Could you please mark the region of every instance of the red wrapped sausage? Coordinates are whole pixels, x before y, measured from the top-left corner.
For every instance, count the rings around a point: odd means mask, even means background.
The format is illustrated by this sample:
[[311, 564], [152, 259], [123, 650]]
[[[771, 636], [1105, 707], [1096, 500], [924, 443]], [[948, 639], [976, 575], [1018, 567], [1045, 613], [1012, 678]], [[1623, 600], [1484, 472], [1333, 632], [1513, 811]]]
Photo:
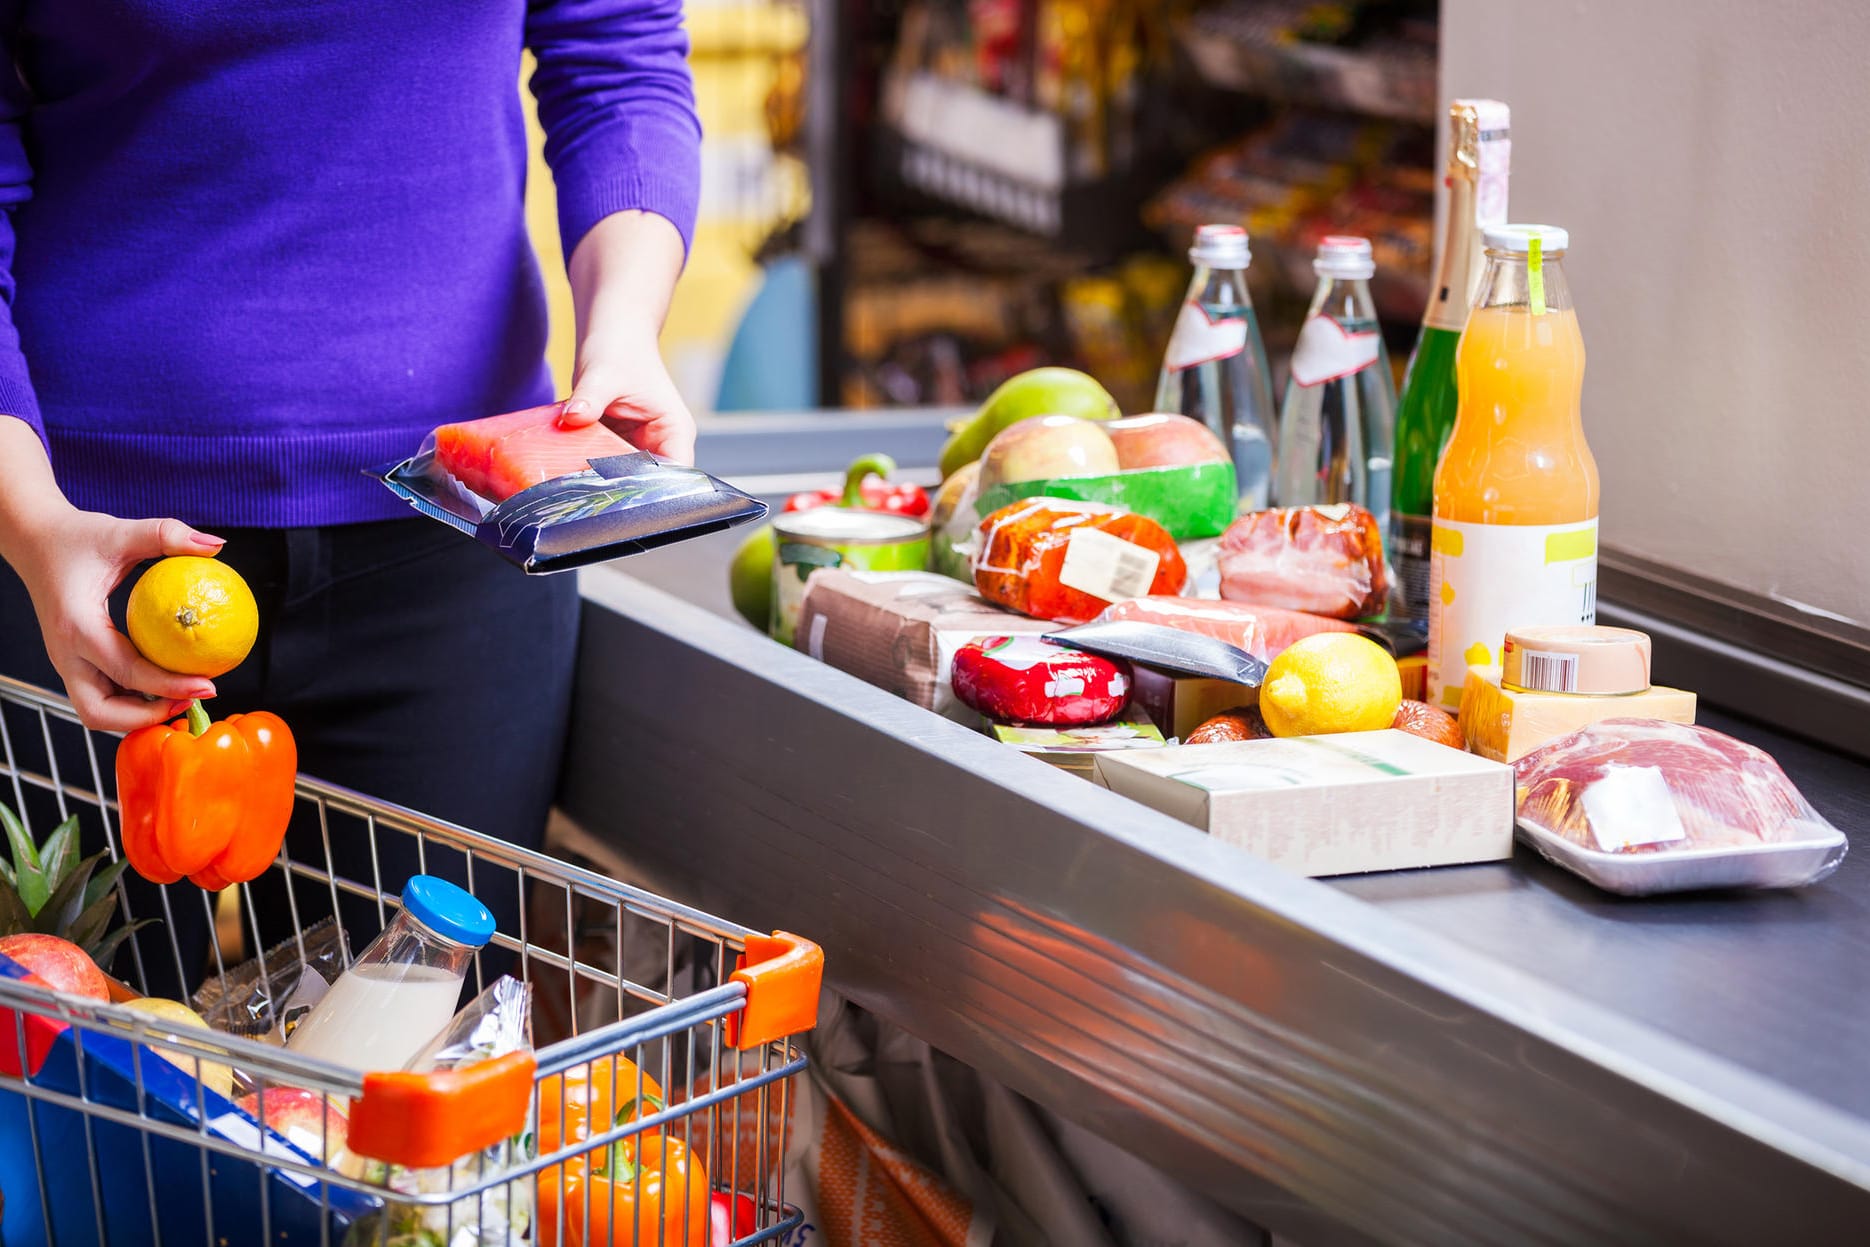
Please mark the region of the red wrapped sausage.
[[1219, 561], [1222, 597], [1255, 605], [1302, 611], [1343, 619], [1358, 618], [1380, 612], [1388, 593], [1389, 579], [1378, 525], [1369, 511], [1353, 504], [1269, 509], [1237, 519], [1220, 538]]
[[1187, 580], [1187, 567], [1175, 542], [1161, 525], [1150, 518], [1107, 505], [1040, 497], [1013, 503], [986, 516], [976, 531], [973, 570], [976, 587], [983, 597], [1033, 617], [1069, 623], [1089, 622], [1113, 602], [1154, 594], [1179, 594]]
[[1113, 661], [1061, 646], [1034, 636], [995, 636], [970, 641], [956, 652], [951, 670], [954, 694], [965, 704], [998, 722], [1060, 726], [1086, 726], [1109, 722], [1121, 712], [1129, 698], [1129, 680], [1123, 668]]

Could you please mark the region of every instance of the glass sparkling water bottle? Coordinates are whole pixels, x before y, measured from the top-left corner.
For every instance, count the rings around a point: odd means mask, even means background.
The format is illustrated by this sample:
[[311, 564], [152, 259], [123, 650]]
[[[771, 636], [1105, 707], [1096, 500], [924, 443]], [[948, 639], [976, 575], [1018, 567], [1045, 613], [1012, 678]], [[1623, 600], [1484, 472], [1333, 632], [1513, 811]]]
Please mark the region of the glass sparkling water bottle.
[[1280, 418], [1274, 501], [1279, 506], [1355, 503], [1371, 511], [1380, 531], [1387, 531], [1390, 510], [1395, 398], [1393, 381], [1368, 284], [1374, 270], [1370, 242], [1358, 237], [1328, 236], [1321, 240], [1313, 267], [1320, 280], [1294, 351]]
[[1269, 505], [1274, 466], [1275, 433], [1269, 375], [1263, 344], [1246, 282], [1251, 256], [1246, 232], [1236, 225], [1201, 225], [1189, 254], [1195, 272], [1169, 341], [1158, 383], [1155, 410], [1202, 420], [1230, 449], [1235, 464], [1241, 511], [1259, 510]]

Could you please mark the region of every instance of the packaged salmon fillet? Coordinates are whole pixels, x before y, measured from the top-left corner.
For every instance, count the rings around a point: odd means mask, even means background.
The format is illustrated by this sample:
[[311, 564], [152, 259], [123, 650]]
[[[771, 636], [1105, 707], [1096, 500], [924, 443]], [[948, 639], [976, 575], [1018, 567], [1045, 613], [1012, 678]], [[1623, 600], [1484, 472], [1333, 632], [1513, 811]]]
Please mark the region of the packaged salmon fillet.
[[986, 516], [975, 533], [972, 565], [977, 591], [985, 598], [1030, 616], [1071, 624], [1089, 621], [1115, 602], [1146, 595], [1179, 593], [1186, 583], [1186, 566], [1174, 541], [1157, 521], [1112, 506], [1052, 498], [1033, 498], [1010, 504]]
[[762, 518], [768, 509], [761, 502], [702, 471], [666, 462], [638, 450], [602, 424], [567, 430], [557, 423], [562, 404], [555, 403], [522, 411], [442, 425], [429, 435], [413, 457], [371, 471], [417, 512], [476, 538], [531, 574], [560, 571], [634, 553]]

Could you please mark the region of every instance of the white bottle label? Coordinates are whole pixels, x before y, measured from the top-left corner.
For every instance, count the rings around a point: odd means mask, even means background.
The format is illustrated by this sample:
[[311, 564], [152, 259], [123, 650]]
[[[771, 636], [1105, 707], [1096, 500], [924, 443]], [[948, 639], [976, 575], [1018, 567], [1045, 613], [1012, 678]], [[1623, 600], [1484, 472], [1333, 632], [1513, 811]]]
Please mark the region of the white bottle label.
[[1290, 368], [1293, 381], [1303, 387], [1311, 387], [1360, 372], [1378, 359], [1382, 339], [1377, 331], [1350, 332], [1328, 315], [1322, 313], [1308, 319], [1302, 329], [1292, 355]]
[[1078, 528], [1070, 532], [1059, 577], [1059, 584], [1107, 601], [1116, 602], [1148, 595], [1155, 579], [1160, 560], [1156, 552], [1096, 529]]
[[1248, 322], [1244, 317], [1212, 318], [1199, 302], [1192, 299], [1184, 303], [1178, 315], [1165, 356], [1165, 367], [1171, 371], [1182, 371], [1202, 364], [1232, 357], [1242, 352], [1247, 344]]
[[1511, 629], [1543, 625], [1594, 624], [1596, 619], [1597, 519], [1567, 525], [1498, 525], [1455, 522], [1436, 518], [1431, 534], [1428, 672], [1428, 701], [1450, 710], [1457, 709], [1469, 666], [1500, 665], [1505, 635]]

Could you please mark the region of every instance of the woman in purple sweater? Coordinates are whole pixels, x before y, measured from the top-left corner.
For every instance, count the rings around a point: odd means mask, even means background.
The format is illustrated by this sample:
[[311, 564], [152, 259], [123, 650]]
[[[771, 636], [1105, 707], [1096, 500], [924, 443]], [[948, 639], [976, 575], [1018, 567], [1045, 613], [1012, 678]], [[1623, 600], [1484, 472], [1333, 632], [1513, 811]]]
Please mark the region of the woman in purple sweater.
[[[0, 0], [0, 206], [0, 672], [66, 690], [87, 725], [120, 732], [175, 716], [187, 698], [212, 696], [215, 715], [264, 706], [293, 725], [306, 772], [531, 846], [541, 837], [566, 728], [579, 616], [573, 577], [527, 578], [475, 543], [411, 513], [363, 470], [410, 453], [434, 425], [551, 402], [545, 299], [522, 213], [527, 156], [517, 72], [528, 47], [577, 314], [577, 372], [562, 419], [581, 424], [606, 416], [640, 447], [689, 462], [695, 425], [665, 370], [656, 340], [698, 211], [699, 143], [680, 0], [480, 0], [444, 6], [335, 0], [318, 7], [225, 0]], [[166, 673], [141, 659], [111, 617], [138, 564], [166, 554], [216, 554], [245, 575], [261, 605], [260, 645], [242, 666], [216, 682]], [[399, 871], [384, 866], [384, 888], [400, 891]]]

